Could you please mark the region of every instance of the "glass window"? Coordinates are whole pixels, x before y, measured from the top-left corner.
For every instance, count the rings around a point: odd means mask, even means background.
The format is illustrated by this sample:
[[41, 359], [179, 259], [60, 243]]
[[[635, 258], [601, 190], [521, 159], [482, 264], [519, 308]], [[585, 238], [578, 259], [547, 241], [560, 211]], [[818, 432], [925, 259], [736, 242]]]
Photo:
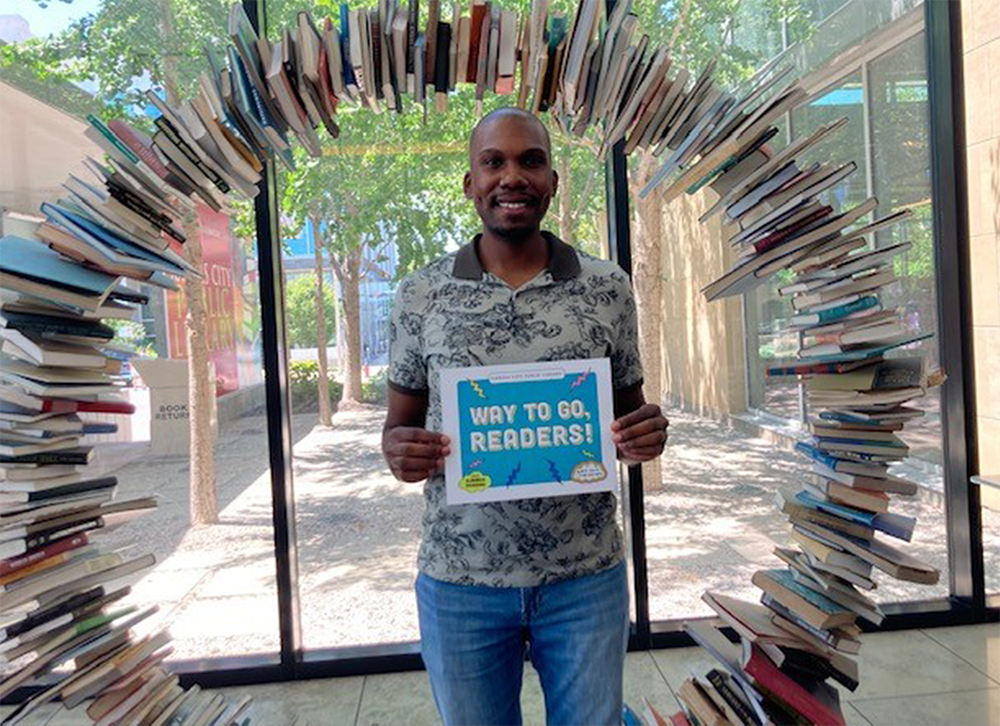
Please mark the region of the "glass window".
[[[782, 565], [772, 555], [773, 547], [789, 545], [787, 520], [775, 510], [772, 499], [778, 490], [796, 490], [808, 463], [785, 448], [802, 435], [800, 423], [808, 413], [795, 380], [766, 380], [764, 370], [770, 361], [792, 357], [799, 347], [795, 336], [786, 331], [792, 307], [777, 291], [792, 278], [782, 272], [744, 297], [742, 312], [731, 299], [706, 304], [697, 291], [723, 273], [730, 261], [725, 240], [732, 232], [714, 222], [699, 226], [698, 219], [716, 197], [709, 190], [674, 200], [647, 221], [644, 201], [634, 203], [633, 232], [634, 257], [643, 254], [642, 237], [652, 228], [661, 238], [663, 382], [662, 399], [668, 404], [674, 424], [660, 474], [650, 471], [646, 507], [652, 619], [672, 619], [711, 612], [698, 600], [705, 589], [720, 588], [731, 594], [756, 599], [759, 593], [748, 583], [754, 570]], [[890, 304], [914, 306], [909, 320], [924, 319], [923, 331], [934, 332], [933, 263], [929, 218], [930, 205], [926, 71], [921, 33], [904, 42], [889, 38], [888, 27], [911, 28], [911, 8], [859, 7], [865, 3], [804, 3], [786, 19], [785, 31], [805, 41], [784, 56], [800, 72], [827, 73], [832, 84], [789, 115], [789, 138], [798, 139], [827, 123], [847, 116], [849, 124], [801, 158], [802, 164], [856, 162], [858, 170], [827, 193], [828, 200], [845, 209], [876, 193], [880, 199], [879, 217], [913, 206], [916, 220], [891, 232], [914, 241], [914, 250], [895, 270], [903, 280], [886, 294]], [[947, 560], [939, 468], [924, 451], [941, 450], [940, 425], [934, 412], [937, 393], [925, 399], [929, 414], [907, 436], [914, 454], [899, 470], [922, 485], [914, 499], [894, 498], [893, 510], [918, 518], [917, 533], [905, 550], [941, 569], [942, 581], [933, 588], [882, 577], [875, 597], [881, 602], [931, 598], [947, 594]], [[732, 36], [750, 45], [737, 48], [711, 45], [711, 32], [692, 31], [690, 42], [679, 34], [677, 54], [692, 68], [699, 69], [697, 50], [707, 46], [735, 81], [741, 77], [731, 58], [753, 58], [755, 53], [771, 53], [752, 64], [755, 68], [775, 54], [759, 25], [736, 16]], [[852, 51], [854, 67], [824, 68], [822, 61]], [[641, 156], [629, 160], [633, 179], [644, 174]], [[884, 46], [881, 54], [871, 49], [873, 38]], [[864, 20], [860, 29], [850, 26], [850, 18]], [[815, 24], [829, 18], [820, 34]], [[639, 297], [648, 293], [637, 283]], [[733, 345], [744, 334], [745, 345]]]
[[[177, 219], [188, 241], [174, 247], [203, 271], [203, 280], [181, 283], [176, 291], [128, 280], [136, 301], [105, 321], [118, 330], [118, 340], [135, 350], [131, 361], [123, 366], [124, 397], [136, 407], [134, 415], [86, 414], [85, 420], [117, 425], [117, 432], [86, 437], [97, 444], [95, 463], [85, 473], [118, 477], [117, 501], [155, 495], [158, 509], [97, 537], [107, 549], [125, 548], [129, 554], [155, 553], [156, 565], [133, 580], [131, 593], [121, 602], [161, 608], [146, 628], [170, 627], [176, 660], [278, 652], [278, 625], [271, 517], [271, 497], [261, 361], [260, 310], [251, 205], [242, 202], [216, 211], [201, 203]], [[206, 64], [202, 49], [227, 43], [227, 3], [203, 0], [170, 3], [153, 0], [87, 0], [71, 3], [16, 3], [0, 20], [0, 146], [3, 157], [0, 197], [4, 234], [37, 235], [41, 202], [79, 203], [63, 184], [72, 175], [92, 185], [103, 186], [84, 163], [88, 158], [107, 165], [104, 150], [84, 134], [91, 112], [105, 122], [118, 118], [152, 137], [159, 114], [147, 91], [174, 107], [193, 96]], [[196, 456], [190, 444], [189, 418], [204, 422]], [[204, 382], [195, 407], [190, 407], [188, 380]], [[205, 343], [194, 355], [191, 341]]]
[[[312, 161], [299, 150], [296, 171], [280, 173], [284, 246], [285, 298], [295, 429], [306, 433], [293, 447], [303, 641], [309, 650], [417, 641], [419, 637], [413, 589], [424, 507], [423, 485], [395, 481], [381, 454], [381, 433], [385, 417], [389, 318], [396, 285], [409, 273], [468, 242], [481, 227], [473, 206], [463, 195], [462, 180], [468, 166], [468, 136], [478, 116], [471, 86], [449, 96], [447, 115], [428, 108], [427, 121], [408, 97], [404, 114], [364, 112], [345, 105], [339, 112], [340, 139], [323, 138], [323, 156]], [[608, 256], [602, 165], [596, 157], [597, 146], [591, 138], [577, 139], [552, 129], [553, 163], [561, 183], [543, 226], [589, 254]], [[489, 95], [484, 111], [510, 103], [510, 97]], [[321, 316], [316, 302], [320, 286], [324, 302]], [[325, 396], [329, 402], [329, 419], [320, 406]], [[328, 380], [325, 394], [318, 383]], [[277, 39], [280, 25], [270, 31]]]

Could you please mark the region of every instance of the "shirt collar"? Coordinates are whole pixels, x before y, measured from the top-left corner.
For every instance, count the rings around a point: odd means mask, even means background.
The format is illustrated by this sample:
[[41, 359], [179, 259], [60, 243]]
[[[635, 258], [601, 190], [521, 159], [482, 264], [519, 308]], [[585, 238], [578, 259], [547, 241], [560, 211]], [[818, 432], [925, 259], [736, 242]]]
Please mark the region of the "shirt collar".
[[[542, 236], [548, 241], [550, 253], [547, 267], [554, 280], [561, 281], [567, 280], [577, 277], [581, 270], [579, 258], [575, 249], [561, 240], [550, 232], [542, 231]], [[455, 278], [473, 280], [481, 280], [484, 272], [478, 254], [477, 247], [482, 235], [478, 233], [471, 242], [460, 248], [455, 257], [452, 273]]]

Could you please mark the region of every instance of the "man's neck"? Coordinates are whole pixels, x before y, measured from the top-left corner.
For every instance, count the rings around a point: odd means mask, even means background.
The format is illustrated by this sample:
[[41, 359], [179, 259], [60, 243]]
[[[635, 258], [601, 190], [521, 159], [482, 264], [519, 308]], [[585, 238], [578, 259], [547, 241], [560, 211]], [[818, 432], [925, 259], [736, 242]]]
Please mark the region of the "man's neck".
[[539, 230], [526, 239], [515, 242], [506, 240], [484, 229], [478, 245], [478, 254], [483, 269], [501, 279], [515, 289], [537, 276], [548, 265], [550, 253], [548, 242]]

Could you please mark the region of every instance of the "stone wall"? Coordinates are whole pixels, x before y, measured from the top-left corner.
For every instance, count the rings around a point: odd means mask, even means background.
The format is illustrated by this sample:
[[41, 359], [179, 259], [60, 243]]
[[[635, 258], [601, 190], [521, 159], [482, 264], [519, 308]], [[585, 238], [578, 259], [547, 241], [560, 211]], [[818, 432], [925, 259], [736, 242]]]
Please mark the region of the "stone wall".
[[692, 196], [684, 195], [664, 206], [661, 245], [663, 284], [662, 344], [663, 348], [663, 389], [666, 403], [703, 416], [717, 418], [745, 410], [747, 398], [741, 297], [708, 303], [702, 293], [702, 289], [724, 273], [733, 260], [723, 236], [723, 228], [718, 216], [703, 225], [697, 220], [714, 198], [714, 192], [704, 191]]
[[[962, 19], [969, 210], [973, 311], [977, 421], [979, 441], [979, 470], [986, 475], [1000, 475], [1000, 3], [996, 0], [962, 0]], [[983, 488], [983, 503], [992, 508], [1000, 510], [1000, 492]]]

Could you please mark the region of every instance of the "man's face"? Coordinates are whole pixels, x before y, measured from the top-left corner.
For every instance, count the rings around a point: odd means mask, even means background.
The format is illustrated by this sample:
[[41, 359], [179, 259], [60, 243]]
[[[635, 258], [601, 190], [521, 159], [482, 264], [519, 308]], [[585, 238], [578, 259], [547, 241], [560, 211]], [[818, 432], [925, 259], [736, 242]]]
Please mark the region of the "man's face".
[[500, 116], [481, 127], [474, 137], [470, 151], [471, 167], [464, 180], [465, 195], [474, 201], [476, 209], [486, 228], [501, 238], [517, 241], [525, 239], [537, 232], [557, 187], [558, 178], [552, 167], [544, 130], [531, 120], [514, 116]]

